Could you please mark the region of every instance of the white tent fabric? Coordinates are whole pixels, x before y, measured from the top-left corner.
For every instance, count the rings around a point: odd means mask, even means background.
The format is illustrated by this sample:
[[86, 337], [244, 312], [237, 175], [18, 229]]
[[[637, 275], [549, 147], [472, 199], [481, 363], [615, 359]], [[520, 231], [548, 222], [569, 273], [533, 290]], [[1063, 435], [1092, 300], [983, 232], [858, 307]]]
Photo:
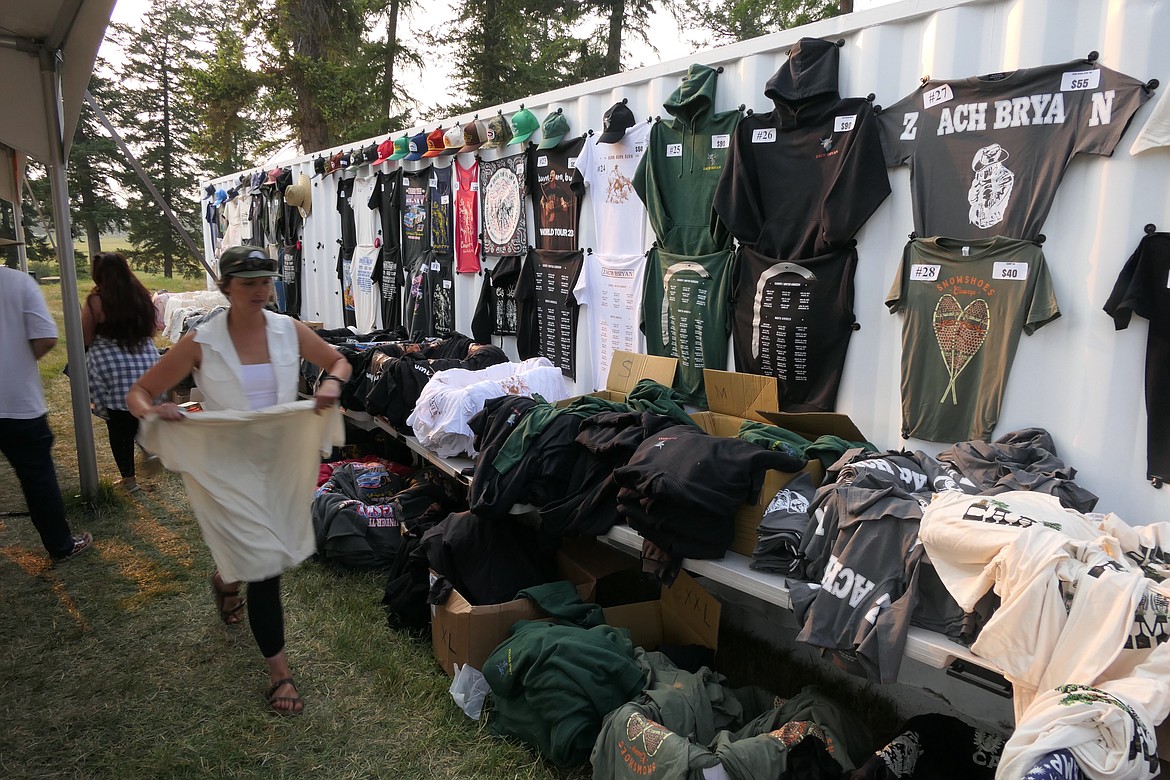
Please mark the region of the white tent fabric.
[[45, 163], [49, 161], [51, 140], [59, 130], [50, 128], [43, 96], [39, 53], [31, 47], [18, 46], [20, 41], [41, 42], [48, 51], [61, 51], [61, 84], [64, 149], [67, 154], [81, 109], [83, 95], [91, 78], [94, 63], [116, 0], [0, 0], [0, 104], [6, 108], [0, 115], [0, 142]]

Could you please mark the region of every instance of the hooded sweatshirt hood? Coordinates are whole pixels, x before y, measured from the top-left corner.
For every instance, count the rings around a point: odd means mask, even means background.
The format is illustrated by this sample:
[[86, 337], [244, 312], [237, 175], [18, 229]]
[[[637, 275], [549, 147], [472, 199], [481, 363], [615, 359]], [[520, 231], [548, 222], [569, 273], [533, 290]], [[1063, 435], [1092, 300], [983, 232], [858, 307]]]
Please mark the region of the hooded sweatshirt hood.
[[[834, 43], [812, 38], [802, 38], [789, 50], [787, 61], [767, 83], [764, 94], [773, 102], [785, 128], [794, 124], [797, 116], [806, 106], [839, 100], [839, 49]], [[810, 100], [810, 98], [823, 98], [826, 100]]]
[[690, 66], [680, 85], [666, 100], [663, 104], [664, 109], [677, 119], [689, 125], [693, 125], [696, 119], [713, 111], [717, 78], [717, 71], [709, 66], [695, 63]]

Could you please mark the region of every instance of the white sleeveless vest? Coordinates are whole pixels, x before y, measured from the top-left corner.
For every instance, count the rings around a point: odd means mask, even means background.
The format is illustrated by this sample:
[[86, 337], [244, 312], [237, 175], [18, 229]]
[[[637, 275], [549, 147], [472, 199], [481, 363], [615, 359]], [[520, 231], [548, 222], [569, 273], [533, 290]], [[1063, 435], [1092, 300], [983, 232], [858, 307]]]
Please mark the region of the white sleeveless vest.
[[[223, 313], [197, 326], [195, 341], [201, 345], [201, 366], [194, 371], [195, 383], [204, 395], [203, 406], [208, 411], [233, 410], [248, 410], [250, 406], [243, 385], [241, 364], [227, 329], [227, 314]], [[298, 338], [294, 319], [265, 310], [268, 350], [277, 385], [277, 403], [296, 402], [300, 359]]]

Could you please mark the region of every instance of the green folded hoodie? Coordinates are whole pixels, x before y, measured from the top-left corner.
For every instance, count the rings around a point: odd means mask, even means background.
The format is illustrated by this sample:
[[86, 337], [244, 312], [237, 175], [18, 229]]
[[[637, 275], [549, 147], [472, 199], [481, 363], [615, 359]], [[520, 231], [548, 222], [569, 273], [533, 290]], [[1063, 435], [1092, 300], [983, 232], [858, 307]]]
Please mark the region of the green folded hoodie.
[[692, 64], [679, 86], [662, 105], [673, 118], [656, 122], [651, 129], [648, 149], [640, 162], [633, 182], [635, 190], [645, 205], [659, 246], [669, 253], [687, 255], [707, 255], [731, 247], [732, 237], [720, 221], [713, 222], [713, 203], [716, 189], [727, 158], [732, 136], [742, 116], [736, 110], [714, 114], [717, 71], [705, 65]]

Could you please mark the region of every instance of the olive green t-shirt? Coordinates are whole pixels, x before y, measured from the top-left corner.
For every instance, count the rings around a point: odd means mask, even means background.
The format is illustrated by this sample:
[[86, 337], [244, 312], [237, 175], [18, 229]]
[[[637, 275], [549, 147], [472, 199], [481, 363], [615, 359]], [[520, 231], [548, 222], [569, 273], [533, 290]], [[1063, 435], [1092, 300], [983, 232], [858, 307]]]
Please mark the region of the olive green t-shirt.
[[911, 240], [905, 247], [899, 271], [885, 302], [892, 312], [903, 312], [901, 378], [902, 436], [951, 443], [975, 439], [989, 440], [997, 422], [1008, 376], [1022, 330], [1029, 334], [1060, 316], [1048, 269], [1039, 246], [1033, 242], [1000, 237], [970, 240], [937, 238]]

